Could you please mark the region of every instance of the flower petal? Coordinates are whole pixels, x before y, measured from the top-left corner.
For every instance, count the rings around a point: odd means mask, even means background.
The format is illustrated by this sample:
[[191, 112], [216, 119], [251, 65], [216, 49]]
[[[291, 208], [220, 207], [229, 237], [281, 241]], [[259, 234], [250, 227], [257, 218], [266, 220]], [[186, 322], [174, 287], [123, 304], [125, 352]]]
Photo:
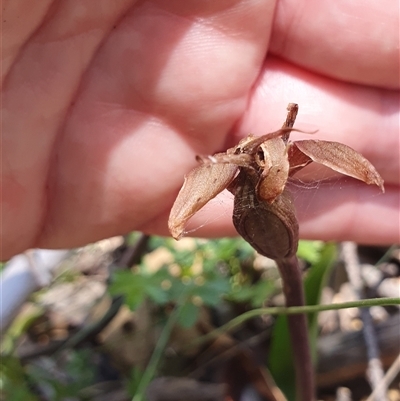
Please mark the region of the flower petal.
[[332, 169], [341, 173], [363, 181], [368, 184], [376, 184], [384, 193], [383, 179], [372, 164], [360, 154], [351, 148], [341, 143], [318, 140], [302, 140], [293, 143], [299, 150], [309, 157], [315, 162], [322, 164]]
[[188, 220], [209, 201], [225, 189], [231, 182], [234, 178], [238, 169], [236, 165], [230, 164], [210, 163], [201, 165], [195, 168], [186, 175], [184, 183], [179, 193], [171, 210], [168, 223], [169, 230], [174, 238], [178, 239], [182, 237], [184, 233], [184, 228]]

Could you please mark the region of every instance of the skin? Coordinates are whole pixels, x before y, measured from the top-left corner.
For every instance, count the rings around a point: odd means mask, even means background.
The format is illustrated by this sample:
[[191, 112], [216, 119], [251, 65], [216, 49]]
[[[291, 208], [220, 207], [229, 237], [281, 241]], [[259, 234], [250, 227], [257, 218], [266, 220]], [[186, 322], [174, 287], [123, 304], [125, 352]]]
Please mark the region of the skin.
[[[212, 154], [234, 145], [249, 132], [259, 135], [279, 129], [285, 119], [287, 103], [295, 102], [300, 105], [296, 128], [320, 131], [314, 138], [338, 141], [353, 147], [372, 162], [385, 180], [386, 193], [350, 179], [335, 178], [331, 185], [320, 184], [320, 169], [311, 170], [301, 178], [319, 183], [315, 189], [294, 188], [302, 238], [346, 240], [378, 244], [399, 242], [399, 19], [397, 3], [389, 0], [356, 2], [340, 1], [331, 2], [287, 0], [283, 1], [252, 0], [194, 1], [72, 0], [64, 2], [51, 1], [5, 0], [2, 5], [2, 201], [1, 259], [6, 259], [31, 247], [69, 248], [133, 230], [166, 235], [168, 214], [186, 172], [196, 165], [195, 154]], [[196, 236], [234, 235], [230, 213], [220, 211], [227, 206], [216, 203], [210, 212], [210, 222], [195, 232]], [[203, 224], [202, 216], [193, 218], [193, 227]], [[293, 133], [290, 139], [305, 138], [305, 134]]]

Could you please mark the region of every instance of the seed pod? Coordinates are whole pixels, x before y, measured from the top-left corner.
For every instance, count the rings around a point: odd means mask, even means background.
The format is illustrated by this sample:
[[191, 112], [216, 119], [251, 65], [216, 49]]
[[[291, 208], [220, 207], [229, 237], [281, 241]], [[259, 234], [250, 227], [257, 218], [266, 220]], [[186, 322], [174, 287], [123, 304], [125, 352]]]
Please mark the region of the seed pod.
[[289, 192], [286, 188], [276, 199], [272, 204], [258, 199], [255, 188], [255, 183], [257, 177], [242, 169], [230, 189], [235, 195], [233, 217], [233, 222], [235, 227], [238, 232], [256, 251], [265, 256], [275, 260], [289, 257], [295, 254], [298, 246], [299, 230], [294, 206]]

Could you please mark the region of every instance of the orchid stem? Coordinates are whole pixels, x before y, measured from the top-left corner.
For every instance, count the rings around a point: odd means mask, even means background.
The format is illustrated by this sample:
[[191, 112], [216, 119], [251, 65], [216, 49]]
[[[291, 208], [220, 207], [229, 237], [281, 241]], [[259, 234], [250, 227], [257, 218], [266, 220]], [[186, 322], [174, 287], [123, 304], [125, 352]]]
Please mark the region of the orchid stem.
[[[297, 398], [302, 401], [310, 401], [315, 400], [315, 390], [314, 371], [312, 363], [311, 353], [308, 332], [307, 314], [288, 315], [288, 325], [295, 362]], [[295, 255], [290, 257], [276, 260], [283, 282], [283, 290], [285, 295], [287, 307], [296, 306], [301, 306], [305, 304], [305, 300], [302, 279], [297, 256]]]

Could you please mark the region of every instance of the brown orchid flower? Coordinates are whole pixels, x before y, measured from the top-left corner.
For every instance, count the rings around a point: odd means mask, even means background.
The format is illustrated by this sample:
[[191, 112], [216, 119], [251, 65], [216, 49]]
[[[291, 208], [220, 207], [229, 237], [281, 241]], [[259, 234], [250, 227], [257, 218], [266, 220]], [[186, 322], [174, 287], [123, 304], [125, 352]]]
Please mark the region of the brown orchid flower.
[[[235, 195], [235, 203], [233, 221], [237, 230], [259, 253], [274, 259], [292, 255], [297, 251], [298, 235], [298, 226], [290, 195], [285, 187], [289, 178], [312, 162], [320, 163], [338, 172], [355, 178], [369, 184], [375, 184], [384, 192], [383, 180], [372, 164], [353, 149], [341, 143], [318, 140], [303, 140], [292, 142], [288, 141], [298, 110], [297, 104], [290, 103], [288, 107], [288, 116], [282, 128], [277, 131], [258, 137], [250, 135], [240, 141], [238, 145], [224, 152], [205, 157], [197, 156], [197, 159], [201, 164], [188, 173], [171, 211], [168, 224], [170, 232], [175, 239], [181, 238], [187, 221], [209, 201], [226, 188]], [[239, 205], [246, 201], [250, 206], [247, 210], [239, 211]]]
[[[383, 180], [372, 164], [361, 155], [348, 146], [335, 142], [315, 140], [288, 141], [299, 107], [295, 104], [289, 104], [287, 118], [281, 130], [258, 137], [250, 135], [240, 141], [238, 145], [225, 152], [206, 157], [196, 157], [201, 164], [188, 173], [171, 211], [168, 224], [172, 236], [178, 240], [183, 234], [185, 225], [189, 219], [209, 201], [226, 188], [234, 194], [233, 222], [238, 233], [261, 254], [275, 260], [282, 277], [283, 287], [287, 306], [304, 305], [304, 294], [300, 269], [296, 255], [298, 244], [298, 224], [295, 210], [290, 193], [286, 186], [288, 179], [311, 162], [316, 162], [329, 167], [334, 170], [370, 184], [375, 184], [384, 192]], [[303, 401], [315, 400], [314, 376], [307, 327], [306, 315], [288, 315], [288, 324], [294, 356], [299, 397]]]

